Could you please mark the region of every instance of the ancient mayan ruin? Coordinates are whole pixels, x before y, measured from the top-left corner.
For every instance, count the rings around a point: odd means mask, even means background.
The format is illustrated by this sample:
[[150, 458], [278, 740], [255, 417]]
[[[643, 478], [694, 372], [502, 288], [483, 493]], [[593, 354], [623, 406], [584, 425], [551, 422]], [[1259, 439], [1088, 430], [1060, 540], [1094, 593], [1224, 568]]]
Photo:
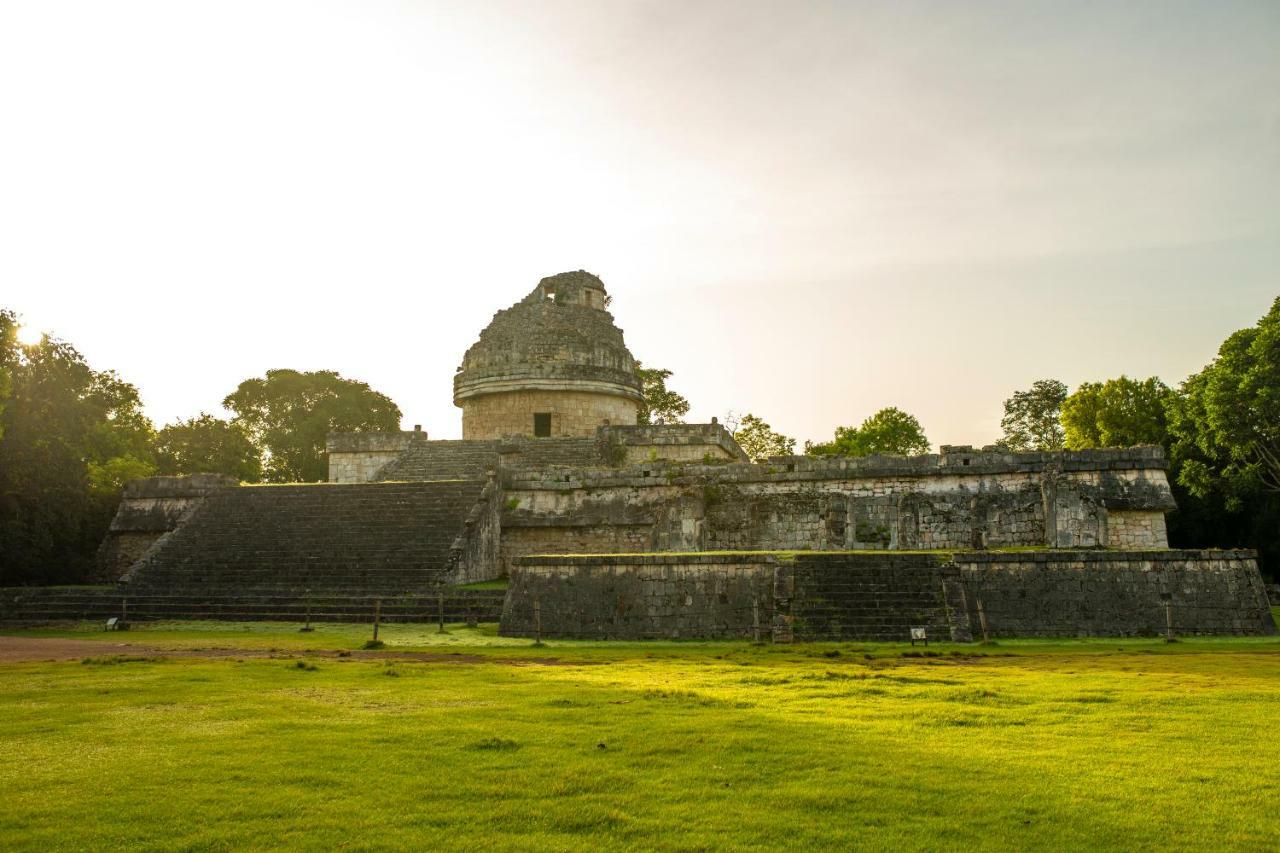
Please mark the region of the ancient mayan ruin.
[[925, 456], [842, 458], [787, 456], [753, 464], [719, 423], [637, 425], [642, 386], [600, 277], [578, 270], [544, 278], [527, 296], [498, 314], [465, 354], [454, 378], [454, 401], [462, 410], [462, 440], [436, 440], [419, 430], [329, 437], [329, 483], [247, 487], [210, 475], [140, 480], [130, 484], [102, 550], [104, 572], [133, 595], [166, 592], [208, 597], [334, 595], [429, 596], [434, 589], [507, 578], [503, 633], [624, 637], [753, 635], [902, 639], [916, 625], [960, 640], [983, 633], [1039, 636], [1128, 635], [1176, 629], [1184, 633], [1270, 633], [1275, 631], [1252, 553], [1169, 551], [1164, 516], [1175, 507], [1158, 447], [1043, 453], [950, 445]]

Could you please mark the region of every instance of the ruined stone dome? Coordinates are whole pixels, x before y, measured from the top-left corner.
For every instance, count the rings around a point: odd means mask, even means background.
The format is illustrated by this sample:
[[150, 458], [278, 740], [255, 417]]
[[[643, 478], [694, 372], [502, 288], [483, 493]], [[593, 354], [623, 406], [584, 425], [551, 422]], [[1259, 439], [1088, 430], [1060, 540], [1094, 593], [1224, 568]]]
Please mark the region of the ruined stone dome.
[[[531, 293], [511, 307], [498, 312], [466, 353], [454, 379], [454, 403], [464, 408], [464, 434], [468, 433], [467, 425], [468, 403], [483, 397], [501, 394], [572, 394], [613, 398], [620, 408], [611, 409], [625, 421], [634, 422], [634, 411], [643, 398], [634, 360], [606, 307], [608, 299], [603, 282], [596, 276], [581, 270], [543, 278]], [[555, 434], [580, 433], [586, 424], [569, 430], [566, 418], [566, 429]], [[594, 409], [608, 420], [608, 407]]]

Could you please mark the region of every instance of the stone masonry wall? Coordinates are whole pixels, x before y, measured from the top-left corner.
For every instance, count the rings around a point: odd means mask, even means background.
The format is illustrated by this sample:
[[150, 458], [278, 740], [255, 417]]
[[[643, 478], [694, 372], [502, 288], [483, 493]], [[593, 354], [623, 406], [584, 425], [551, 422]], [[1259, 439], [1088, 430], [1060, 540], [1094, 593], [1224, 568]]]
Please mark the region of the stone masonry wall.
[[757, 556], [733, 557], [689, 555], [679, 556], [651, 555], [647, 556], [603, 556], [578, 558], [532, 557], [524, 559], [511, 578], [499, 628], [503, 636], [534, 636], [539, 622], [544, 636], [608, 639], [768, 637], [773, 619], [773, 560]]
[[503, 528], [501, 537], [500, 574], [509, 575], [512, 567], [523, 556], [552, 553], [585, 554], [631, 554], [649, 551], [650, 532], [647, 526], [619, 524], [590, 526]]
[[165, 534], [177, 528], [213, 492], [238, 485], [236, 478], [213, 474], [195, 474], [184, 476], [164, 476], [136, 479], [125, 485], [120, 503], [96, 556], [98, 570], [96, 580], [114, 583]]
[[[633, 548], [640, 529], [649, 531], [645, 551], [765, 550], [865, 550], [992, 549], [1016, 547], [1165, 547], [1163, 513], [1174, 507], [1159, 449], [1042, 454], [965, 453], [958, 464], [954, 454], [928, 457], [845, 460], [781, 459], [765, 464], [686, 465], [657, 462], [616, 469], [508, 470], [502, 474], [507, 501], [503, 519], [504, 538], [523, 528], [542, 528], [537, 537], [548, 553], [582, 553], [571, 543], [575, 529], [625, 525], [638, 529], [630, 534]], [[504, 555], [509, 568], [509, 557], [531, 552], [523, 548]]]
[[364, 483], [374, 481], [383, 468], [412, 446], [415, 440], [425, 440], [426, 435], [418, 431], [399, 431], [401, 432], [337, 433], [329, 435], [326, 444], [329, 471], [328, 483]]
[[532, 436], [534, 429], [533, 413], [545, 412], [551, 414], [551, 437], [595, 436], [597, 428], [605, 424], [635, 424], [638, 410], [637, 402], [619, 395], [571, 390], [523, 390], [488, 394], [466, 399], [460, 404], [463, 409], [463, 439], [495, 439], [510, 435]]
[[1106, 547], [1124, 549], [1163, 548], [1168, 547], [1165, 513], [1141, 510], [1112, 510], [1107, 513]]
[[1275, 627], [1254, 551], [1206, 551], [1148, 550], [1071, 552], [958, 554], [955, 558], [966, 591], [970, 620], [975, 636], [980, 636], [983, 615], [991, 637], [1148, 636], [1163, 634], [1171, 616], [1175, 634], [1275, 634]]
[[536, 600], [544, 636], [638, 639], [654, 637], [734, 638], [754, 635], [757, 623], [777, 640], [907, 640], [913, 627], [925, 627], [931, 640], [965, 641], [982, 636], [983, 622], [990, 637], [1160, 636], [1170, 615], [1177, 635], [1269, 635], [1277, 632], [1252, 552], [1176, 551], [1049, 551], [1034, 553], [969, 552], [953, 554], [827, 553], [776, 556], [757, 553], [573, 556], [531, 556], [518, 560], [511, 574], [500, 631], [505, 635], [528, 636], [534, 632]]

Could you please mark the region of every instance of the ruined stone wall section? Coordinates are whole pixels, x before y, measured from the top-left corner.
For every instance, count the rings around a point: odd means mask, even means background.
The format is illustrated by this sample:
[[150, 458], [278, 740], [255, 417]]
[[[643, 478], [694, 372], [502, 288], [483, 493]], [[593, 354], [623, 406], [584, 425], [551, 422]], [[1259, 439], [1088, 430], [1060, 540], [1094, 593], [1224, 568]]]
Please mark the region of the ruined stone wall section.
[[1166, 520], [1163, 512], [1139, 510], [1109, 510], [1107, 517], [1107, 547], [1121, 549], [1164, 548], [1168, 547]]
[[328, 458], [328, 482], [344, 484], [374, 482], [384, 467], [398, 458], [418, 440], [426, 440], [426, 434], [416, 431], [348, 433], [335, 433], [328, 436], [326, 443], [326, 450]]
[[1277, 633], [1253, 553], [1235, 551], [1055, 551], [1034, 553], [878, 554], [685, 554], [525, 557], [514, 566], [504, 605], [501, 633], [527, 637], [536, 631], [535, 602], [543, 636], [631, 639], [684, 637], [737, 638], [771, 633], [776, 640], [908, 640], [912, 627], [925, 627], [932, 641], [981, 639], [984, 627], [989, 637], [1161, 636], [1171, 627], [1175, 635], [1271, 635]]
[[328, 482], [345, 484], [373, 482], [386, 465], [395, 460], [401, 455], [400, 451], [386, 452], [330, 453]]
[[639, 405], [634, 400], [612, 393], [594, 393], [582, 390], [520, 390], [475, 397], [467, 400], [463, 408], [463, 439], [496, 439], [512, 435], [532, 436], [534, 432], [534, 413], [551, 413], [551, 437], [595, 436], [598, 428], [606, 424], [635, 424]]
[[211, 493], [238, 485], [236, 478], [218, 474], [196, 474], [183, 476], [161, 476], [136, 479], [125, 485], [120, 503], [96, 555], [96, 581], [114, 582], [122, 578], [137, 561], [166, 534], [180, 526]]
[[479, 495], [465, 518], [461, 531], [451, 546], [445, 578], [445, 582], [453, 584], [468, 584], [498, 579], [502, 574], [501, 551], [501, 528], [500, 524], [502, 493], [495, 476], [491, 476], [485, 483]]
[[769, 558], [684, 555], [680, 557], [665, 556], [562, 558], [526, 558], [511, 576], [499, 631], [505, 636], [534, 636], [540, 623], [543, 636], [612, 639], [752, 638], [758, 633], [767, 639], [773, 619], [773, 560]]
[[962, 575], [974, 636], [980, 636], [984, 616], [990, 637], [1159, 636], [1171, 626], [1175, 635], [1272, 635], [1276, 630], [1254, 552], [1248, 551], [1130, 551], [956, 554], [954, 561]]
[[1166, 548], [1163, 513], [1174, 506], [1160, 456], [1138, 450], [1082, 454], [1029, 454], [1037, 464], [1025, 464], [1024, 455], [1001, 454], [1003, 466], [976, 455], [961, 469], [946, 463], [922, 468], [916, 459], [878, 460], [859, 466], [841, 460], [821, 466], [813, 461], [763, 465], [685, 465], [654, 463], [627, 468], [503, 472], [508, 507], [504, 515], [505, 530], [533, 527], [561, 530], [540, 536], [551, 551], [569, 552], [554, 542], [574, 527], [624, 524], [649, 527], [649, 550], [911, 550], [1034, 547], [1091, 547]]
[[652, 551], [650, 525], [611, 524], [580, 527], [547, 527], [503, 528], [501, 539], [501, 555], [500, 574], [509, 577], [513, 567], [519, 559], [527, 556], [552, 553], [573, 554], [625, 554]]

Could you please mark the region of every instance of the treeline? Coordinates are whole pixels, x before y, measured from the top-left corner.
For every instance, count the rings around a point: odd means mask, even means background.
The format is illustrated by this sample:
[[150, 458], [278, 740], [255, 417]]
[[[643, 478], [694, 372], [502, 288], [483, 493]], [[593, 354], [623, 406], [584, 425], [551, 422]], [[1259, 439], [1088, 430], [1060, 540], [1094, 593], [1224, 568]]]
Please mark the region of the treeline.
[[[1259, 322], [1228, 337], [1211, 363], [1173, 389], [1157, 378], [1135, 379], [1124, 376], [1082, 384], [1073, 391], [1056, 379], [1043, 379], [1005, 400], [999, 446], [1018, 451], [1103, 448], [1152, 444], [1164, 446], [1170, 463], [1169, 477], [1179, 509], [1168, 516], [1170, 544], [1175, 547], [1250, 547], [1261, 551], [1264, 568], [1275, 575], [1280, 567], [1280, 302], [1278, 298]], [[916, 417], [892, 407], [880, 410], [857, 426], [837, 427], [832, 441], [805, 444], [805, 454], [855, 456], [883, 453], [909, 455], [929, 452], [931, 445]], [[754, 460], [794, 452], [795, 440], [774, 431], [762, 418], [746, 414], [739, 422], [734, 437]]]
[[325, 440], [329, 431], [398, 430], [402, 413], [392, 400], [363, 383], [329, 372], [268, 371], [264, 377], [246, 379], [221, 402], [234, 415], [227, 421], [205, 413], [158, 428], [144, 415], [138, 389], [111, 371], [94, 370], [70, 343], [45, 336], [38, 343], [20, 344], [17, 314], [0, 308], [0, 584], [73, 583], [92, 576], [96, 550], [113, 515], [125, 481], [154, 474], [225, 473], [246, 482], [292, 482], [326, 480]]

